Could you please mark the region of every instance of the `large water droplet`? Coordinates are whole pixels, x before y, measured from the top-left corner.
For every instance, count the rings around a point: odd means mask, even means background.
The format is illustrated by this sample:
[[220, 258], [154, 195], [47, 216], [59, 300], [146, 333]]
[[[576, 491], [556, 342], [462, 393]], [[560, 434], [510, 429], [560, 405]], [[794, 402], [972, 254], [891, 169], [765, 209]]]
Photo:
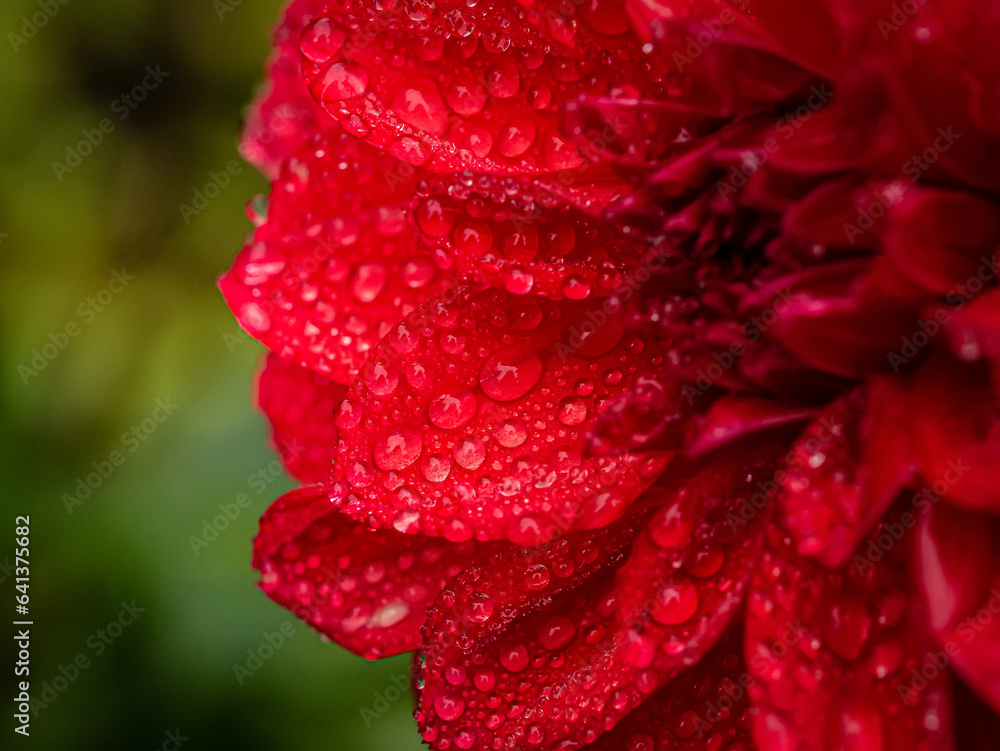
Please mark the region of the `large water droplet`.
[[467, 389], [455, 394], [442, 394], [431, 402], [428, 411], [429, 421], [436, 426], [443, 429], [452, 429], [463, 426], [476, 414], [477, 408], [476, 398], [472, 392]]
[[494, 355], [485, 362], [480, 373], [480, 386], [485, 394], [496, 401], [511, 401], [521, 398], [537, 384], [543, 372], [543, 364], [541, 359], [535, 352], [523, 349], [506, 349]]
[[319, 82], [321, 98], [324, 102], [332, 102], [351, 99], [364, 93], [368, 84], [368, 74], [364, 67], [343, 61], [333, 63], [322, 76]]
[[434, 704], [434, 709], [436, 714], [443, 720], [447, 722], [454, 721], [464, 713], [465, 705], [463, 700], [456, 697], [451, 697], [443, 694], [436, 697]]
[[403, 469], [414, 463], [420, 455], [422, 448], [422, 439], [419, 431], [413, 428], [403, 427], [385, 434], [376, 441], [373, 451], [374, 460], [378, 467], [387, 471], [393, 471]]
[[526, 648], [523, 644], [505, 645], [500, 649], [499, 658], [502, 665], [509, 671], [513, 673], [521, 672], [526, 669], [529, 663], [529, 655]]

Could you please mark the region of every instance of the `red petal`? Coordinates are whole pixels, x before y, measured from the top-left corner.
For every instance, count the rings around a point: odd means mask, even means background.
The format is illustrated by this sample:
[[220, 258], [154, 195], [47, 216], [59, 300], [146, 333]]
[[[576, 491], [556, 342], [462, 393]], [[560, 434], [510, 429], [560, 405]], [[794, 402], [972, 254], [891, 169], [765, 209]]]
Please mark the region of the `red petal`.
[[417, 305], [441, 293], [451, 280], [418, 245], [407, 225], [404, 208], [419, 176], [412, 168], [343, 133], [335, 138], [317, 138], [305, 145], [286, 163], [281, 177], [272, 186], [267, 218], [218, 284], [244, 329], [282, 356], [342, 383], [348, 384], [386, 330]]
[[[746, 654], [755, 680], [750, 695], [759, 712], [754, 732], [759, 746], [770, 751], [825, 751], [829, 749], [908, 749], [934, 751], [952, 749], [948, 680], [945, 671], [932, 667], [936, 651], [925, 635], [917, 597], [907, 590], [907, 566], [912, 539], [898, 515], [888, 526], [876, 529], [876, 536], [890, 541], [869, 560], [858, 553], [852, 563], [834, 573], [796, 554], [792, 540], [776, 525], [768, 531], [764, 555], [756, 570], [746, 626]], [[927, 669], [928, 682], [912, 680], [913, 672]], [[910, 527], [916, 521], [909, 512]]]
[[[463, 278], [483, 282], [518, 295], [532, 293], [555, 299], [606, 296], [622, 289], [638, 287], [637, 269], [645, 244], [622, 236], [604, 221], [565, 204], [544, 187], [523, 179], [513, 196], [514, 181], [472, 176], [466, 172], [433, 181], [426, 197], [420, 199], [413, 213], [427, 247], [447, 255]], [[648, 279], [649, 269], [641, 270], [639, 279]]]
[[388, 332], [350, 391], [351, 430], [343, 432], [335, 473], [341, 485], [345, 512], [374, 525], [458, 539], [509, 539], [522, 544], [537, 544], [560, 532], [603, 526], [617, 517], [661, 471], [669, 456], [663, 453], [583, 458], [587, 437], [601, 408], [662, 362], [660, 346], [625, 334], [621, 311], [594, 303], [513, 298], [496, 289], [435, 300]]
[[672, 4], [664, 7], [662, 12], [643, 13], [649, 26], [640, 26], [640, 33], [656, 41], [654, 59], [660, 58], [670, 71], [670, 99], [718, 116], [731, 116], [747, 110], [781, 101], [800, 91], [814, 76], [772, 39], [764, 28], [725, 2], [701, 2], [688, 13]]
[[904, 274], [930, 292], [956, 299], [959, 286], [978, 279], [980, 283], [996, 279], [992, 258], [1000, 239], [1000, 213], [994, 203], [963, 193], [939, 190], [910, 190], [888, 213], [882, 247], [885, 254], [890, 257]]
[[873, 382], [868, 389], [857, 389], [834, 402], [815, 419], [797, 440], [788, 456], [787, 465], [779, 478], [782, 491], [779, 497], [783, 523], [792, 534], [799, 554], [817, 559], [831, 568], [838, 568], [846, 562], [863, 537], [870, 532], [912, 477], [917, 467], [911, 457], [906, 426], [907, 404], [893, 379]]
[[[888, 126], [898, 133], [880, 150], [880, 167], [931, 183], [969, 184], [995, 192], [1000, 186], [1000, 115], [995, 94], [1000, 84], [1000, 66], [994, 44], [1000, 30], [1000, 14], [994, 4], [980, 0], [955, 0], [945, 3], [919, 3], [912, 7], [890, 2], [840, 3], [843, 18], [854, 22], [848, 31], [857, 41], [844, 60], [843, 95], [851, 98], [854, 89], [870, 88], [877, 80], [882, 105], [898, 123]], [[862, 99], [856, 118], [875, 124], [871, 100]], [[872, 128], [874, 138], [889, 128], [881, 124]]]
[[[942, 308], [936, 311], [934, 317], [944, 321], [954, 353], [965, 362], [973, 362], [985, 358], [992, 364], [996, 381], [996, 370], [1000, 363], [1000, 290], [990, 290], [981, 294], [970, 302], [967, 306]], [[974, 294], [968, 287], [964, 287], [959, 293], [961, 302], [969, 300]], [[996, 261], [991, 261], [991, 271], [995, 275]]]
[[467, 570], [448, 584], [429, 614], [421, 656], [423, 663], [418, 721], [425, 741], [433, 748], [491, 748], [495, 738], [511, 749], [553, 749], [566, 739], [568, 749], [590, 742], [633, 708], [663, 681], [653, 669], [642, 673], [628, 661], [626, 635], [615, 622], [615, 598], [612, 591], [614, 567], [619, 564], [638, 526], [649, 516], [648, 504], [640, 502], [622, 519], [601, 530], [576, 533], [538, 549], [505, 548], [481, 566]]
[[754, 751], [750, 730], [752, 719], [749, 710], [748, 688], [750, 677], [742, 658], [742, 629], [735, 629], [700, 660], [653, 694], [612, 730], [604, 734], [594, 743], [586, 746], [582, 751], [705, 751], [709, 749], [725, 749], [733, 751]]
[[670, 154], [688, 149], [693, 138], [705, 135], [719, 127], [723, 121], [705, 116], [701, 110], [668, 101], [648, 100], [620, 100], [612, 98], [590, 96], [566, 104], [564, 114], [565, 128], [585, 149], [598, 154], [603, 153], [615, 162], [635, 166], [646, 166], [662, 161]]
[[710, 402], [710, 398], [696, 392], [689, 396], [684, 383], [655, 377], [644, 377], [636, 380], [627, 394], [607, 406], [598, 417], [589, 444], [589, 452], [593, 454], [618, 454], [628, 452], [683, 448], [687, 420], [701, 407]]
[[938, 501], [936, 496], [928, 494], [921, 497], [923, 504], [917, 553], [918, 575], [927, 605], [931, 630], [945, 652], [945, 659], [996, 711], [1000, 711], [1000, 577], [1000, 523], [996, 516], [967, 512]]
[[[309, 48], [310, 29], [303, 36], [304, 71], [315, 99], [349, 131], [405, 161], [441, 172], [466, 170], [526, 174], [572, 170], [584, 162], [580, 151], [561, 137], [558, 107], [582, 94], [634, 97], [661, 92], [635, 38], [614, 2], [591, 2], [581, 9], [580, 22], [559, 12], [555, 3], [541, 2], [528, 14], [515, 4], [483, 1], [472, 7], [456, 2], [402, 4], [389, 10], [370, 1], [349, 2], [343, 10], [328, 9], [328, 17], [320, 22], [344, 35], [343, 45], [317, 54]], [[595, 33], [592, 23], [599, 23], [607, 35]], [[558, 7], [575, 14], [572, 4]], [[547, 45], [544, 36], [559, 41]]]
[[241, 154], [271, 179], [277, 178], [282, 163], [310, 136], [319, 131], [335, 133], [340, 130], [335, 121], [321, 109], [312, 97], [301, 74], [298, 39], [304, 25], [319, 13], [326, 4], [326, 0], [293, 0], [286, 7], [279, 23], [271, 33], [274, 50], [267, 64], [267, 84], [249, 109], [240, 146]]
[[901, 182], [886, 185], [870, 184], [856, 174], [825, 182], [804, 197], [787, 211], [782, 218], [783, 229], [787, 234], [813, 242], [836, 247], [843, 246], [862, 248], [877, 246], [878, 233], [871, 228], [876, 225], [871, 211], [861, 211], [870, 206], [877, 206], [875, 212], [882, 216], [887, 206], [895, 204], [905, 192]]
[[814, 368], [839, 376], [856, 377], [887, 370], [895, 364], [891, 356], [904, 335], [912, 333], [919, 309], [918, 300], [907, 285], [898, 290], [898, 273], [887, 268], [885, 259], [877, 258], [868, 263], [845, 262], [807, 267], [771, 282], [751, 299], [754, 305], [760, 305], [769, 297], [776, 314], [768, 333]]
[[909, 404], [914, 426], [914, 448], [926, 480], [934, 492], [971, 510], [1000, 510], [1000, 486], [997, 482], [996, 469], [1000, 464], [1000, 428], [998, 396], [985, 365], [961, 366], [943, 351], [932, 357], [917, 373]]
[[674, 488], [661, 499], [659, 510], [637, 539], [626, 562], [617, 575], [616, 592], [621, 623], [628, 629], [632, 652], [643, 668], [649, 664], [667, 671], [674, 665], [695, 661], [717, 641], [736, 616], [759, 553], [768, 502], [777, 492], [773, 471], [785, 442], [770, 440], [731, 448], [701, 463], [696, 470], [685, 472]]
[[[757, 480], [758, 459], [744, 456], [702, 470], [670, 493], [659, 487], [647, 491], [622, 520], [594, 533], [576, 533], [543, 549], [507, 552], [491, 560], [487, 568], [464, 572], [443, 592], [428, 623], [420, 718], [425, 739], [435, 748], [485, 746], [487, 740], [498, 736], [512, 748], [567, 748], [593, 742], [661, 686], [712, 649], [735, 616], [759, 541], [759, 535], [733, 533], [730, 519], [742, 499], [736, 495]], [[625, 564], [616, 572], [631, 541], [655, 509], [655, 515], [633, 544]], [[773, 448], [761, 448], [753, 454], [774, 454]], [[752, 526], [760, 531], [763, 515]]]
[[305, 487], [283, 495], [265, 512], [255, 544], [254, 566], [261, 574], [260, 588], [274, 601], [293, 612], [317, 630], [353, 652], [371, 660], [416, 649], [420, 642], [420, 630], [428, 608], [447, 580], [469, 564], [476, 554], [488, 554], [490, 547], [471, 542], [456, 545], [441, 541], [369, 529], [333, 510], [328, 491], [320, 487]]
[[754, 397], [725, 396], [714, 402], [703, 415], [689, 426], [687, 453], [692, 456], [699, 456], [715, 450], [728, 443], [753, 434], [758, 434], [803, 423], [816, 414], [816, 408], [805, 405], [788, 405], [776, 400]]
[[329, 480], [336, 455], [337, 431], [334, 416], [337, 407], [347, 394], [346, 387], [332, 382], [320, 375], [270, 353], [257, 379], [257, 402], [271, 425], [273, 442], [290, 474], [306, 483], [322, 483]]

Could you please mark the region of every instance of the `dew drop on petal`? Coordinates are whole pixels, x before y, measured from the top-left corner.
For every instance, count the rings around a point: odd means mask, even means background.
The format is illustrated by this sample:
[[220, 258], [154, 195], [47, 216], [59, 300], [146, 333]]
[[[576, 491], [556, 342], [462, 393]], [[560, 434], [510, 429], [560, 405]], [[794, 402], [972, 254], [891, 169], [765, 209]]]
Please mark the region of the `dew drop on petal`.
[[535, 352], [512, 349], [502, 351], [494, 355], [485, 362], [480, 373], [480, 385], [484, 393], [494, 400], [503, 402], [517, 400], [526, 394], [538, 383], [543, 371], [543, 364], [541, 359]]

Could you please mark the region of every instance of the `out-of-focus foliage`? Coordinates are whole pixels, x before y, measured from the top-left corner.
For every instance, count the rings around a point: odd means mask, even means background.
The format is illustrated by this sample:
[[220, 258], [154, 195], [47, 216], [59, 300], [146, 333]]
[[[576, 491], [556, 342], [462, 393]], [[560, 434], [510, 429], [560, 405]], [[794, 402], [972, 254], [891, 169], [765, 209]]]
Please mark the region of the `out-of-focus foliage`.
[[[291, 617], [256, 590], [250, 564], [251, 540], [266, 504], [292, 484], [275, 470], [262, 421], [251, 407], [250, 385], [262, 348], [239, 333], [214, 286], [250, 228], [242, 206], [267, 183], [246, 164], [205, 204], [193, 197], [234, 159], [241, 114], [259, 81], [278, 2], [79, 0], [10, 0], [0, 6], [0, 352], [0, 452], [4, 460], [0, 562], [13, 554], [14, 514], [31, 515], [32, 693], [40, 699], [65, 686], [31, 723], [31, 749], [158, 748], [179, 729], [186, 749], [417, 749], [410, 697], [394, 688], [409, 665], [403, 657], [370, 667], [294, 621], [294, 634], [240, 684], [233, 672]], [[66, 499], [117, 450], [124, 460], [78, 505]], [[151, 79], [147, 66], [161, 78], [132, 109], [120, 97]], [[132, 600], [142, 611], [131, 626], [107, 628]], [[204, 536], [206, 524], [225, 528], [195, 555], [191, 538]], [[90, 663], [71, 680], [55, 680], [81, 653]], [[159, 398], [178, 407], [161, 423], [151, 422]], [[107, 289], [116, 270], [135, 278], [116, 294]], [[2, 584], [4, 607], [13, 607], [12, 578]], [[185, 218], [181, 203], [204, 208]], [[235, 519], [220, 518], [220, 503]]]

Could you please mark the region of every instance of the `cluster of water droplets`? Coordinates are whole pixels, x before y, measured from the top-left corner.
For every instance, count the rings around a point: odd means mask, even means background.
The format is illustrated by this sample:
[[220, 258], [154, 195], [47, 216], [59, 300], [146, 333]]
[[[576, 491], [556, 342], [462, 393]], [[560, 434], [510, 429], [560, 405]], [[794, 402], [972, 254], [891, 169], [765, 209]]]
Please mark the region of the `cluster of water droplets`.
[[[750, 663], [755, 680], [752, 697], [761, 710], [757, 738], [776, 751], [795, 751], [803, 741], [836, 748], [847, 744], [864, 751], [882, 751], [909, 746], [944, 727], [944, 697], [948, 694], [937, 669], [929, 678], [913, 679], [934, 649], [923, 628], [915, 597], [908, 589], [906, 571], [911, 541], [904, 539], [877, 560], [830, 569], [799, 555], [788, 532], [776, 525], [768, 531], [768, 542], [749, 605], [748, 650], [757, 657]], [[900, 523], [892, 517], [872, 531], [875, 538], [886, 533], [884, 523]]]
[[366, 364], [335, 418], [342, 437], [335, 475], [344, 482], [341, 504], [350, 515], [369, 516], [402, 532], [424, 531], [454, 540], [505, 538], [530, 545], [583, 523], [595, 525], [615, 519], [662, 467], [662, 455], [583, 457], [584, 439], [589, 426], [606, 402], [623, 394], [631, 378], [663, 363], [654, 345], [645, 344], [610, 321], [581, 341], [570, 342], [565, 334], [586, 317], [582, 304], [511, 297], [499, 290], [486, 290], [460, 302], [442, 300], [431, 303], [423, 314], [392, 327]]
[[[342, 134], [332, 140], [317, 136], [292, 157], [272, 187], [267, 214], [252, 208], [257, 229], [223, 282], [227, 297], [245, 327], [281, 355], [347, 384], [387, 329], [416, 306], [447, 288], [452, 276], [419, 247], [406, 220], [405, 204], [414, 189], [412, 171], [400, 176], [398, 161]], [[396, 176], [395, 190], [386, 186], [385, 174]]]
[[609, 77], [610, 66], [624, 66], [620, 80], [640, 82], [651, 78], [647, 63], [634, 59], [631, 45], [618, 44], [614, 39], [628, 32], [628, 20], [616, 3], [603, 1], [584, 4], [578, 25], [576, 7], [570, 3], [551, 9], [528, 10], [518, 4], [459, 4], [424, 2], [390, 3], [373, 16], [366, 4], [347, 4], [338, 14], [317, 18], [303, 30], [300, 43], [306, 78], [317, 101], [352, 135], [364, 138], [402, 160], [439, 169], [554, 171], [575, 168], [584, 162], [577, 147], [561, 134], [557, 106], [581, 93], [640, 95], [640, 89], [618, 90]]
[[420, 184], [413, 214], [424, 244], [435, 258], [459, 270], [465, 276], [491, 284], [515, 295], [539, 294], [553, 299], [579, 300], [610, 295], [620, 288], [638, 263], [642, 249], [639, 243], [622, 237], [602, 221], [564, 203], [540, 186], [521, 180], [461, 173], [437, 180], [423, 191]]
[[[261, 564], [261, 589], [271, 597], [284, 604], [322, 633], [371, 660], [415, 649], [419, 644], [419, 625], [423, 622], [426, 610], [446, 582], [490, 548], [399, 536], [388, 532], [375, 532], [342, 518], [328, 516], [312, 523], [298, 536], [283, 544]], [[328, 503], [325, 492], [317, 490], [322, 502]], [[313, 493], [309, 488], [300, 493]]]

